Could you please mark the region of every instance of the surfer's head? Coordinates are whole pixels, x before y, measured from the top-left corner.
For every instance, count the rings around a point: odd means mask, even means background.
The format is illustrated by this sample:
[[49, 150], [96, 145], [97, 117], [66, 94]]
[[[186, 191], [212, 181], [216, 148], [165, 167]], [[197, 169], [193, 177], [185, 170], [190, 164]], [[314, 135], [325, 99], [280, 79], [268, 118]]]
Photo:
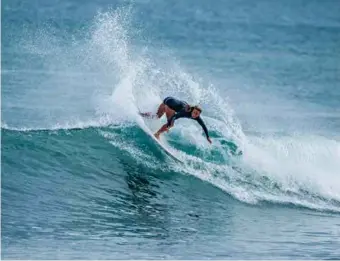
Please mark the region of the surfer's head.
[[193, 118], [195, 119], [199, 117], [202, 111], [202, 109], [197, 105], [195, 106], [193, 106], [191, 112], [192, 119]]

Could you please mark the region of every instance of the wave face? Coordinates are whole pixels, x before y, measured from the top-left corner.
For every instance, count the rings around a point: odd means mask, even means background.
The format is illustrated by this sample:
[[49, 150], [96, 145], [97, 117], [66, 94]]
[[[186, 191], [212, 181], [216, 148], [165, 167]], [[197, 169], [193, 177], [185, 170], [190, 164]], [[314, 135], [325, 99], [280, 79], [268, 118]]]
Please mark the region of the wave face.
[[[152, 9], [142, 1], [131, 4], [84, 2], [80, 8], [73, 3], [55, 2], [51, 7], [36, 3], [45, 12], [38, 18], [20, 6], [20, 0], [4, 3], [4, 33], [2, 77], [2, 258], [167, 258], [303, 258], [333, 258], [339, 255], [340, 170], [339, 91], [334, 87], [339, 78], [332, 70], [337, 58], [330, 50], [340, 25], [328, 11], [328, 19], [312, 20], [281, 4], [269, 7], [262, 1], [247, 15], [255, 21], [248, 29], [242, 17], [249, 3], [217, 3], [214, 10], [208, 11], [203, 2], [195, 3], [193, 11], [190, 3], [155, 3]], [[213, 145], [207, 143], [198, 125], [188, 120], [179, 120], [174, 128], [163, 136], [183, 163], [178, 163], [167, 156], [144, 131], [138, 111], [155, 111], [163, 98], [171, 95], [202, 106], [204, 119], [210, 131]], [[264, 8], [285, 11], [286, 19], [278, 20], [268, 14], [257, 21]], [[312, 61], [324, 60], [325, 73], [314, 77], [312, 88], [309, 78], [319, 69]], [[297, 36], [297, 29], [305, 38], [311, 36], [323, 29], [323, 39], [313, 39], [307, 44]], [[324, 10], [314, 3], [306, 8], [311, 12]], [[51, 10], [62, 10], [59, 16], [52, 16]], [[263, 48], [253, 47], [258, 40]], [[325, 45], [324, 54], [316, 51]], [[294, 70], [304, 64], [302, 72]], [[328, 1], [326, 10], [335, 3]], [[316, 239], [320, 247], [315, 248]]]

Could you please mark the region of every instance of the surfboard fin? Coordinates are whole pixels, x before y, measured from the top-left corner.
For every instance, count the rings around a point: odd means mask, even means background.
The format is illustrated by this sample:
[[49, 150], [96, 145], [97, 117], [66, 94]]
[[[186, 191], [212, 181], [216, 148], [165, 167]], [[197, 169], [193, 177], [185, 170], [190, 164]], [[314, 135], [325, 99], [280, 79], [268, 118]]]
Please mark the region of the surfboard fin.
[[145, 118], [156, 119], [157, 117], [157, 115], [153, 114], [150, 112], [144, 112], [146, 113], [139, 112], [140, 115]]

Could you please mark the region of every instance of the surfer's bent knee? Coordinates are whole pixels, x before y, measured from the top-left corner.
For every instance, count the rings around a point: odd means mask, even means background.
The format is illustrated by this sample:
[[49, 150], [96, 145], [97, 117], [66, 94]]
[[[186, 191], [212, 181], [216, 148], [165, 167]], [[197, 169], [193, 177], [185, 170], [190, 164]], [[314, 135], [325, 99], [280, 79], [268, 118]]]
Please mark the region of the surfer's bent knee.
[[165, 105], [165, 111], [167, 119], [169, 120], [176, 112], [169, 107], [170, 106]]
[[161, 118], [166, 111], [166, 106], [163, 102], [161, 105], [160, 103], [159, 109], [158, 107], [157, 114], [156, 112], [158, 118]]

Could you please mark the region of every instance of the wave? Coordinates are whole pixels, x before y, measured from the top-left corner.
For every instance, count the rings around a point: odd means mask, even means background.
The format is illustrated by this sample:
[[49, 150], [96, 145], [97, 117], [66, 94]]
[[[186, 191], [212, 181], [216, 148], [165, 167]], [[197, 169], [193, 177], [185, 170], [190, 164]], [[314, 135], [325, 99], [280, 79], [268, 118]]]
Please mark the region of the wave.
[[[311, 145], [310, 140], [306, 139], [309, 145], [303, 145], [302, 141], [284, 138], [272, 139], [254, 138], [242, 154], [235, 154], [238, 145], [215, 135], [213, 147], [196, 144], [182, 137], [180, 133], [174, 132], [167, 136], [167, 140], [174, 149], [177, 156], [184, 160], [184, 164], [179, 164], [168, 157], [138, 125], [134, 124], [127, 125], [112, 125], [105, 127], [94, 127], [51, 130], [11, 130], [2, 128], [4, 154], [8, 153], [9, 148], [20, 142], [23, 148], [28, 136], [32, 144], [38, 143], [43, 152], [50, 149], [41, 143], [50, 137], [62, 146], [56, 150], [64, 154], [67, 150], [72, 156], [72, 148], [76, 146], [85, 150], [94, 157], [102, 152], [98, 152], [96, 148], [104, 145], [108, 153], [113, 150], [133, 165], [142, 165], [148, 169], [153, 169], [160, 173], [170, 169], [176, 173], [184, 175], [192, 175], [221, 189], [240, 201], [255, 205], [267, 203], [289, 204], [319, 210], [340, 211], [340, 197], [336, 174], [339, 164], [336, 160], [339, 152], [339, 142], [323, 140], [324, 150], [320, 149], [320, 145]], [[333, 154], [333, 159], [328, 158], [328, 164], [321, 168], [317, 168], [319, 163], [324, 164], [324, 158]], [[88, 139], [92, 140], [89, 145], [79, 143], [89, 143]], [[306, 155], [310, 155], [308, 164]], [[311, 152], [314, 147], [314, 156]], [[50, 156], [54, 155], [53, 149]], [[66, 143], [69, 147], [64, 147]], [[333, 143], [333, 148], [329, 145]], [[97, 166], [102, 168], [106, 166]]]
[[[22, 149], [22, 153], [28, 153], [27, 143], [38, 152], [45, 153], [45, 157], [38, 160], [46, 166], [53, 161], [66, 168], [54, 155], [59, 154], [68, 157], [77, 157], [78, 162], [83, 162], [81, 156], [86, 153], [106, 159], [105, 153], [115, 157], [123, 157], [131, 165], [138, 164], [161, 172], [169, 168], [177, 173], [194, 176], [219, 188], [239, 200], [251, 204], [260, 204], [267, 202], [290, 204], [321, 210], [340, 211], [340, 181], [338, 176], [340, 152], [340, 142], [324, 137], [307, 135], [297, 136], [287, 134], [280, 136], [256, 136], [245, 133], [227, 100], [211, 83], [207, 83], [198, 76], [188, 72], [185, 67], [179, 63], [165, 47], [141, 45], [136, 39], [143, 38], [142, 32], [134, 29], [131, 10], [125, 8], [98, 14], [90, 26], [73, 37], [71, 42], [65, 42], [68, 38], [59, 39], [46, 28], [34, 32], [26, 31], [20, 43], [23, 49], [38, 60], [37, 65], [30, 64], [30, 68], [50, 72], [32, 81], [37, 83], [33, 88], [25, 90], [20, 106], [10, 106], [16, 100], [4, 99], [6, 108], [13, 108], [4, 113], [2, 128], [4, 163], [9, 164], [11, 151]], [[185, 164], [178, 164], [167, 157], [141, 129], [136, 119], [138, 110], [147, 111], [155, 111], [162, 99], [169, 95], [182, 98], [193, 104], [200, 104], [203, 109], [204, 118], [213, 138], [212, 147], [207, 143], [198, 126], [191, 122], [183, 120], [167, 136], [167, 140]], [[9, 73], [5, 77], [20, 77], [14, 82], [25, 82], [27, 77], [34, 77], [30, 73]], [[99, 168], [103, 166], [92, 164], [91, 168]], [[105, 166], [106, 162], [101, 159], [100, 164]], [[52, 145], [48, 142], [52, 138]]]

